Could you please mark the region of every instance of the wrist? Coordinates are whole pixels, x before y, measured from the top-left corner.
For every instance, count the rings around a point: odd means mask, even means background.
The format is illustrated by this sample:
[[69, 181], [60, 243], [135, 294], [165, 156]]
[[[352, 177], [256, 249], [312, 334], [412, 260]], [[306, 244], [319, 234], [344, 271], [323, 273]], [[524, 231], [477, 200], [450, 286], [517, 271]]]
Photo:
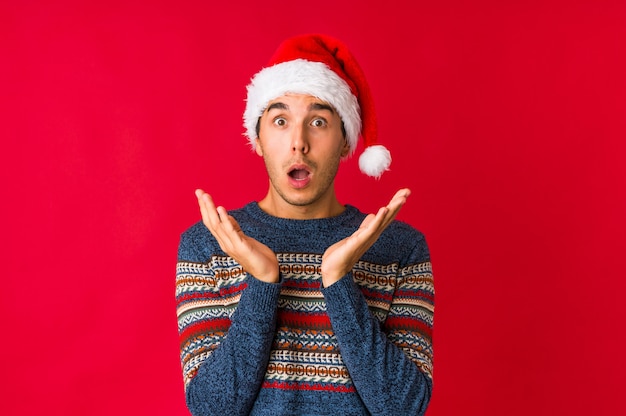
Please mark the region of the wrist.
[[326, 288], [330, 286], [338, 281], [342, 278], [344, 274], [334, 273], [329, 273], [331, 272], [326, 273], [322, 270], [322, 286]]
[[280, 280], [279, 271], [277, 267], [275, 270], [270, 270], [266, 272], [257, 274], [253, 274], [254, 277], [261, 281], [268, 283], [278, 283]]

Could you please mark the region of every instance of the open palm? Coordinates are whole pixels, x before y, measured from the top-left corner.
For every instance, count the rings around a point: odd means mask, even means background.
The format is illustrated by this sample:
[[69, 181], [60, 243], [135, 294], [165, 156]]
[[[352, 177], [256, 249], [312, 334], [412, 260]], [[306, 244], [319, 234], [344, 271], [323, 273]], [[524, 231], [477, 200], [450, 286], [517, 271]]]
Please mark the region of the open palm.
[[321, 270], [323, 283], [324, 287], [328, 287], [340, 279], [352, 269], [356, 263], [362, 256], [376, 241], [384, 230], [393, 220], [406, 201], [411, 192], [407, 189], [401, 189], [396, 193], [387, 206], [381, 207], [375, 215], [371, 214], [367, 215], [357, 230], [351, 235], [329, 247], [323, 255]]
[[216, 207], [210, 195], [199, 189], [196, 193], [204, 224], [216, 239], [222, 250], [240, 264], [246, 272], [260, 280], [268, 282], [275, 282], [279, 281], [278, 262], [275, 253], [268, 247], [257, 240], [248, 236], [243, 232], [235, 219], [221, 206]]

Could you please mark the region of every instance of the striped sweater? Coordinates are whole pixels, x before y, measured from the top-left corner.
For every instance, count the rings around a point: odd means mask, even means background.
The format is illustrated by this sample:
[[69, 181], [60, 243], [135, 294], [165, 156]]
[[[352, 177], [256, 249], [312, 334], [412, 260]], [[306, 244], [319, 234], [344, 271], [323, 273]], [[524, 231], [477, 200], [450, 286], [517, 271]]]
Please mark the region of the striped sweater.
[[188, 229], [181, 237], [177, 262], [176, 295], [181, 358], [187, 405], [193, 415], [420, 415], [425, 413], [432, 391], [432, 335], [434, 304], [434, 288], [428, 249], [422, 234], [406, 224], [395, 220], [347, 275], [327, 288], [322, 287], [320, 270], [322, 255], [330, 245], [352, 234], [366, 216], [349, 204], [341, 215], [331, 218], [304, 220], [281, 219], [267, 215], [254, 202], [230, 213], [239, 223], [244, 233], [269, 246], [278, 255], [280, 283], [265, 283], [247, 274], [238, 263], [224, 253], [201, 221]]

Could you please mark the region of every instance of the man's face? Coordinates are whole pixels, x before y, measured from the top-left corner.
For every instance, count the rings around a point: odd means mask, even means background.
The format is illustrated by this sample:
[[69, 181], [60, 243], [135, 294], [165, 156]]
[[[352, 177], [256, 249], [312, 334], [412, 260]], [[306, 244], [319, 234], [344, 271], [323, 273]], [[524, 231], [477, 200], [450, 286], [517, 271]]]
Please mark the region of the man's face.
[[274, 199], [274, 203], [286, 203], [292, 206], [309, 206], [329, 204], [334, 200], [334, 180], [341, 158], [347, 155], [349, 148], [342, 132], [341, 119], [333, 108], [327, 103], [313, 96], [298, 94], [287, 94], [270, 102], [260, 120], [259, 136], [256, 141], [256, 152], [263, 157], [270, 180], [270, 189], [269, 196]]

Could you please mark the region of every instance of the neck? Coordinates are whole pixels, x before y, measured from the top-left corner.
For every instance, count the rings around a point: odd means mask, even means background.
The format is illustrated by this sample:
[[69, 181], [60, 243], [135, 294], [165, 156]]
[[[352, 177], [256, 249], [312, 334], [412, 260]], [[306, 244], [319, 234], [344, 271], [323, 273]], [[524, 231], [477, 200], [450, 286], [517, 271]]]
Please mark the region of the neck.
[[277, 217], [282, 218], [303, 220], [306, 219], [316, 219], [333, 217], [339, 215], [345, 210], [345, 206], [339, 203], [334, 192], [330, 192], [327, 196], [318, 199], [312, 202], [303, 204], [291, 203], [275, 193], [271, 187], [267, 194], [258, 204], [261, 209], [268, 214]]

